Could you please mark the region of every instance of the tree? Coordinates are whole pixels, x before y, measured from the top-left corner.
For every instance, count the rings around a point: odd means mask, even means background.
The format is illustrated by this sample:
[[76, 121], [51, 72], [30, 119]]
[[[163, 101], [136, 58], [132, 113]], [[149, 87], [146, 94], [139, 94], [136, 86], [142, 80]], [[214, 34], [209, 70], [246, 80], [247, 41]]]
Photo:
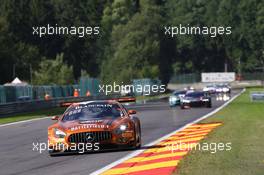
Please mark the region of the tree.
[[6, 76], [1, 76], [0, 79], [0, 83], [2, 84], [12, 80], [13, 76], [12, 78], [13, 71], [12, 73], [12, 67], [15, 62], [14, 58], [12, 54], [13, 46], [13, 42], [7, 36], [6, 38], [6, 34], [8, 30], [8, 24], [5, 17], [0, 16], [0, 56], [0, 62], [1, 60], [0, 69], [0, 74]]
[[101, 45], [98, 44], [98, 41], [102, 34], [102, 30], [100, 24], [101, 19], [103, 11], [105, 6], [106, 0], [100, 1], [95, 0], [85, 1], [78, 1], [74, 2], [70, 0], [61, 0], [57, 1], [53, 1], [55, 9], [55, 17], [58, 23], [66, 26], [77, 26], [75, 27], [83, 26], [100, 27], [100, 34], [95, 36], [94, 35], [88, 36], [81, 38], [74, 36], [68, 35], [63, 36], [64, 42], [62, 49], [62, 52], [65, 53], [65, 59], [69, 64], [73, 65], [74, 75], [76, 79], [81, 75], [81, 70], [86, 70], [92, 76], [97, 76], [99, 72], [99, 67], [98, 63], [100, 62], [99, 58], [101, 54]]
[[[46, 35], [41, 38], [35, 35], [32, 35], [32, 27], [38, 27], [50, 25], [51, 26], [64, 26], [68, 27], [75, 26], [90, 26], [94, 27], [99, 25], [101, 19], [105, 1], [96, 1], [98, 0], [71, 2], [73, 1], [51, 0], [44, 1], [32, 0], [19, 1], [11, 0], [2, 0], [0, 4], [0, 17], [5, 19], [6, 23], [5, 24], [6, 31], [2, 36], [12, 42], [12, 51], [9, 53], [8, 58], [1, 57], [1, 59], [5, 59], [9, 62], [7, 70], [11, 70], [8, 74], [8, 79], [12, 80], [12, 68], [14, 63], [32, 65], [33, 69], [37, 68], [40, 62], [42, 57], [55, 58], [58, 53], [64, 53], [64, 59], [69, 64], [73, 65], [74, 75], [76, 79], [80, 76], [82, 69], [88, 71], [91, 76], [97, 76], [99, 71], [98, 66], [98, 53], [97, 36], [87, 36], [83, 38], [67, 35]], [[21, 78], [28, 81], [30, 77], [27, 69], [21, 67], [17, 72]]]
[[140, 1], [140, 7], [139, 12], [135, 13], [127, 23], [128, 24], [120, 24], [113, 27], [111, 38], [111, 44], [112, 52], [110, 56], [105, 60], [102, 66], [101, 72], [101, 76], [104, 81], [113, 81], [129, 83], [132, 79], [139, 78], [158, 78], [160, 73], [158, 67], [159, 56], [160, 50], [160, 40], [159, 36], [160, 32], [160, 25], [162, 22], [162, 17], [160, 13], [161, 8], [154, 3], [150, 1], [151, 2]]
[[[216, 0], [212, 1], [206, 0], [107, 0], [100, 1], [96, 0], [85, 1], [53, 0], [40, 1], [36, 0], [26, 0], [22, 1], [10, 0], [1, 0], [0, 7], [0, 73], [5, 76], [0, 76], [0, 82], [4, 83], [14, 78], [13, 70], [15, 66], [17, 76], [26, 81], [30, 79], [29, 66], [36, 70], [40, 67], [41, 57], [55, 59], [57, 54], [64, 53], [63, 61], [72, 66], [74, 78], [78, 79], [81, 75], [81, 70], [85, 71], [92, 77], [100, 77], [105, 81], [129, 81], [134, 78], [160, 78], [165, 85], [169, 82], [172, 72], [181, 73], [189, 73], [207, 71], [223, 71], [225, 63], [228, 63], [228, 71], [238, 71], [240, 59], [243, 71], [255, 71], [264, 64], [264, 22], [264, 2], [259, 0]], [[100, 26], [100, 34], [96, 36], [81, 37], [68, 35], [46, 35], [41, 38], [32, 34], [32, 27], [41, 26], [47, 26], [47, 24], [67, 27], [76, 26]], [[181, 24], [187, 26], [216, 26], [232, 27], [232, 35], [219, 35], [213, 38], [207, 35], [184, 35], [173, 38], [164, 35], [164, 26], [177, 26]]]
[[67, 85], [72, 84], [74, 83], [73, 70], [72, 66], [68, 66], [67, 64], [63, 63], [63, 54], [58, 54], [60, 55], [57, 55], [55, 60], [43, 59], [40, 64], [40, 68], [34, 72], [33, 80], [34, 84], [41, 85], [55, 84], [60, 85]]

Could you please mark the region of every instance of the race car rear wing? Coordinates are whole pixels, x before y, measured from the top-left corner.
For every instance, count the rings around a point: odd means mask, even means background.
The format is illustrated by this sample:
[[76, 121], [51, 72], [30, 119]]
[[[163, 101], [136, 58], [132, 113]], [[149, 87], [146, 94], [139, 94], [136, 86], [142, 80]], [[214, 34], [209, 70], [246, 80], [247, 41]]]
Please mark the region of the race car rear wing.
[[120, 98], [111, 99], [119, 102], [120, 103], [133, 102], [137, 101], [136, 100], [136, 98], [134, 97], [122, 97]]
[[68, 107], [72, 105], [73, 103], [77, 103], [75, 102], [64, 102], [60, 104], [60, 107]]
[[[136, 100], [136, 98], [134, 97], [121, 97], [117, 98], [110, 99], [108, 100], [116, 101], [120, 103], [122, 103], [135, 102]], [[60, 105], [60, 107], [68, 107], [72, 105], [73, 104], [78, 104], [76, 103], [81, 102], [83, 101], [78, 101], [78, 102], [74, 101], [75, 102], [62, 102]]]

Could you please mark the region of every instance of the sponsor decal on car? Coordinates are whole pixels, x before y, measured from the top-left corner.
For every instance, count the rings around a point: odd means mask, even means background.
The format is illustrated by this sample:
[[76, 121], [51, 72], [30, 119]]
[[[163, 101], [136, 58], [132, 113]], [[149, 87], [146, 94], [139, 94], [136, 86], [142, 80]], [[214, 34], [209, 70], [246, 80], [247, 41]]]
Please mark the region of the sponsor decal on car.
[[97, 128], [102, 129], [108, 129], [109, 127], [109, 125], [103, 125], [105, 124], [100, 125], [94, 124], [84, 124], [86, 125], [81, 125], [75, 126], [70, 128], [71, 131], [75, 131], [85, 129]]

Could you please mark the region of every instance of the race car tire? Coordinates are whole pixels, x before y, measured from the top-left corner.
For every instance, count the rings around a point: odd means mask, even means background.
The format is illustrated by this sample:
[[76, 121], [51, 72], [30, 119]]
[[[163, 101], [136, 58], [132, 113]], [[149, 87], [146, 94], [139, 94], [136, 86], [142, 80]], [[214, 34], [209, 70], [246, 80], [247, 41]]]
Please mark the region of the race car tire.
[[53, 157], [55, 157], [63, 154], [63, 152], [61, 152], [53, 150], [50, 150], [48, 151], [50, 156]]
[[212, 106], [211, 102], [207, 102], [209, 103], [206, 103], [206, 107], [209, 108], [213, 107]]
[[135, 139], [136, 141], [135, 145], [135, 149], [139, 149], [141, 146], [141, 127], [139, 122], [137, 129], [137, 138]]
[[135, 124], [134, 131], [135, 135], [134, 142], [128, 147], [131, 149], [137, 149], [141, 147], [141, 132], [140, 125], [139, 123], [137, 127]]
[[184, 105], [179, 106], [182, 108], [180, 109], [185, 109]]

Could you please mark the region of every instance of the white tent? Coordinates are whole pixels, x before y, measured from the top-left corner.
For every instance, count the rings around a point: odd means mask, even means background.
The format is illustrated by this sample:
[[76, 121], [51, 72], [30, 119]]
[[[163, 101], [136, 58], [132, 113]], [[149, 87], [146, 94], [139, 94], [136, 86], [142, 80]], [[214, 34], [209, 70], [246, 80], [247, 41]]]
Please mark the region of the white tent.
[[7, 83], [3, 85], [6, 86], [26, 86], [29, 85], [25, 82], [22, 82], [17, 76], [11, 83]]
[[21, 84], [23, 82], [17, 77], [10, 83], [13, 84]]

